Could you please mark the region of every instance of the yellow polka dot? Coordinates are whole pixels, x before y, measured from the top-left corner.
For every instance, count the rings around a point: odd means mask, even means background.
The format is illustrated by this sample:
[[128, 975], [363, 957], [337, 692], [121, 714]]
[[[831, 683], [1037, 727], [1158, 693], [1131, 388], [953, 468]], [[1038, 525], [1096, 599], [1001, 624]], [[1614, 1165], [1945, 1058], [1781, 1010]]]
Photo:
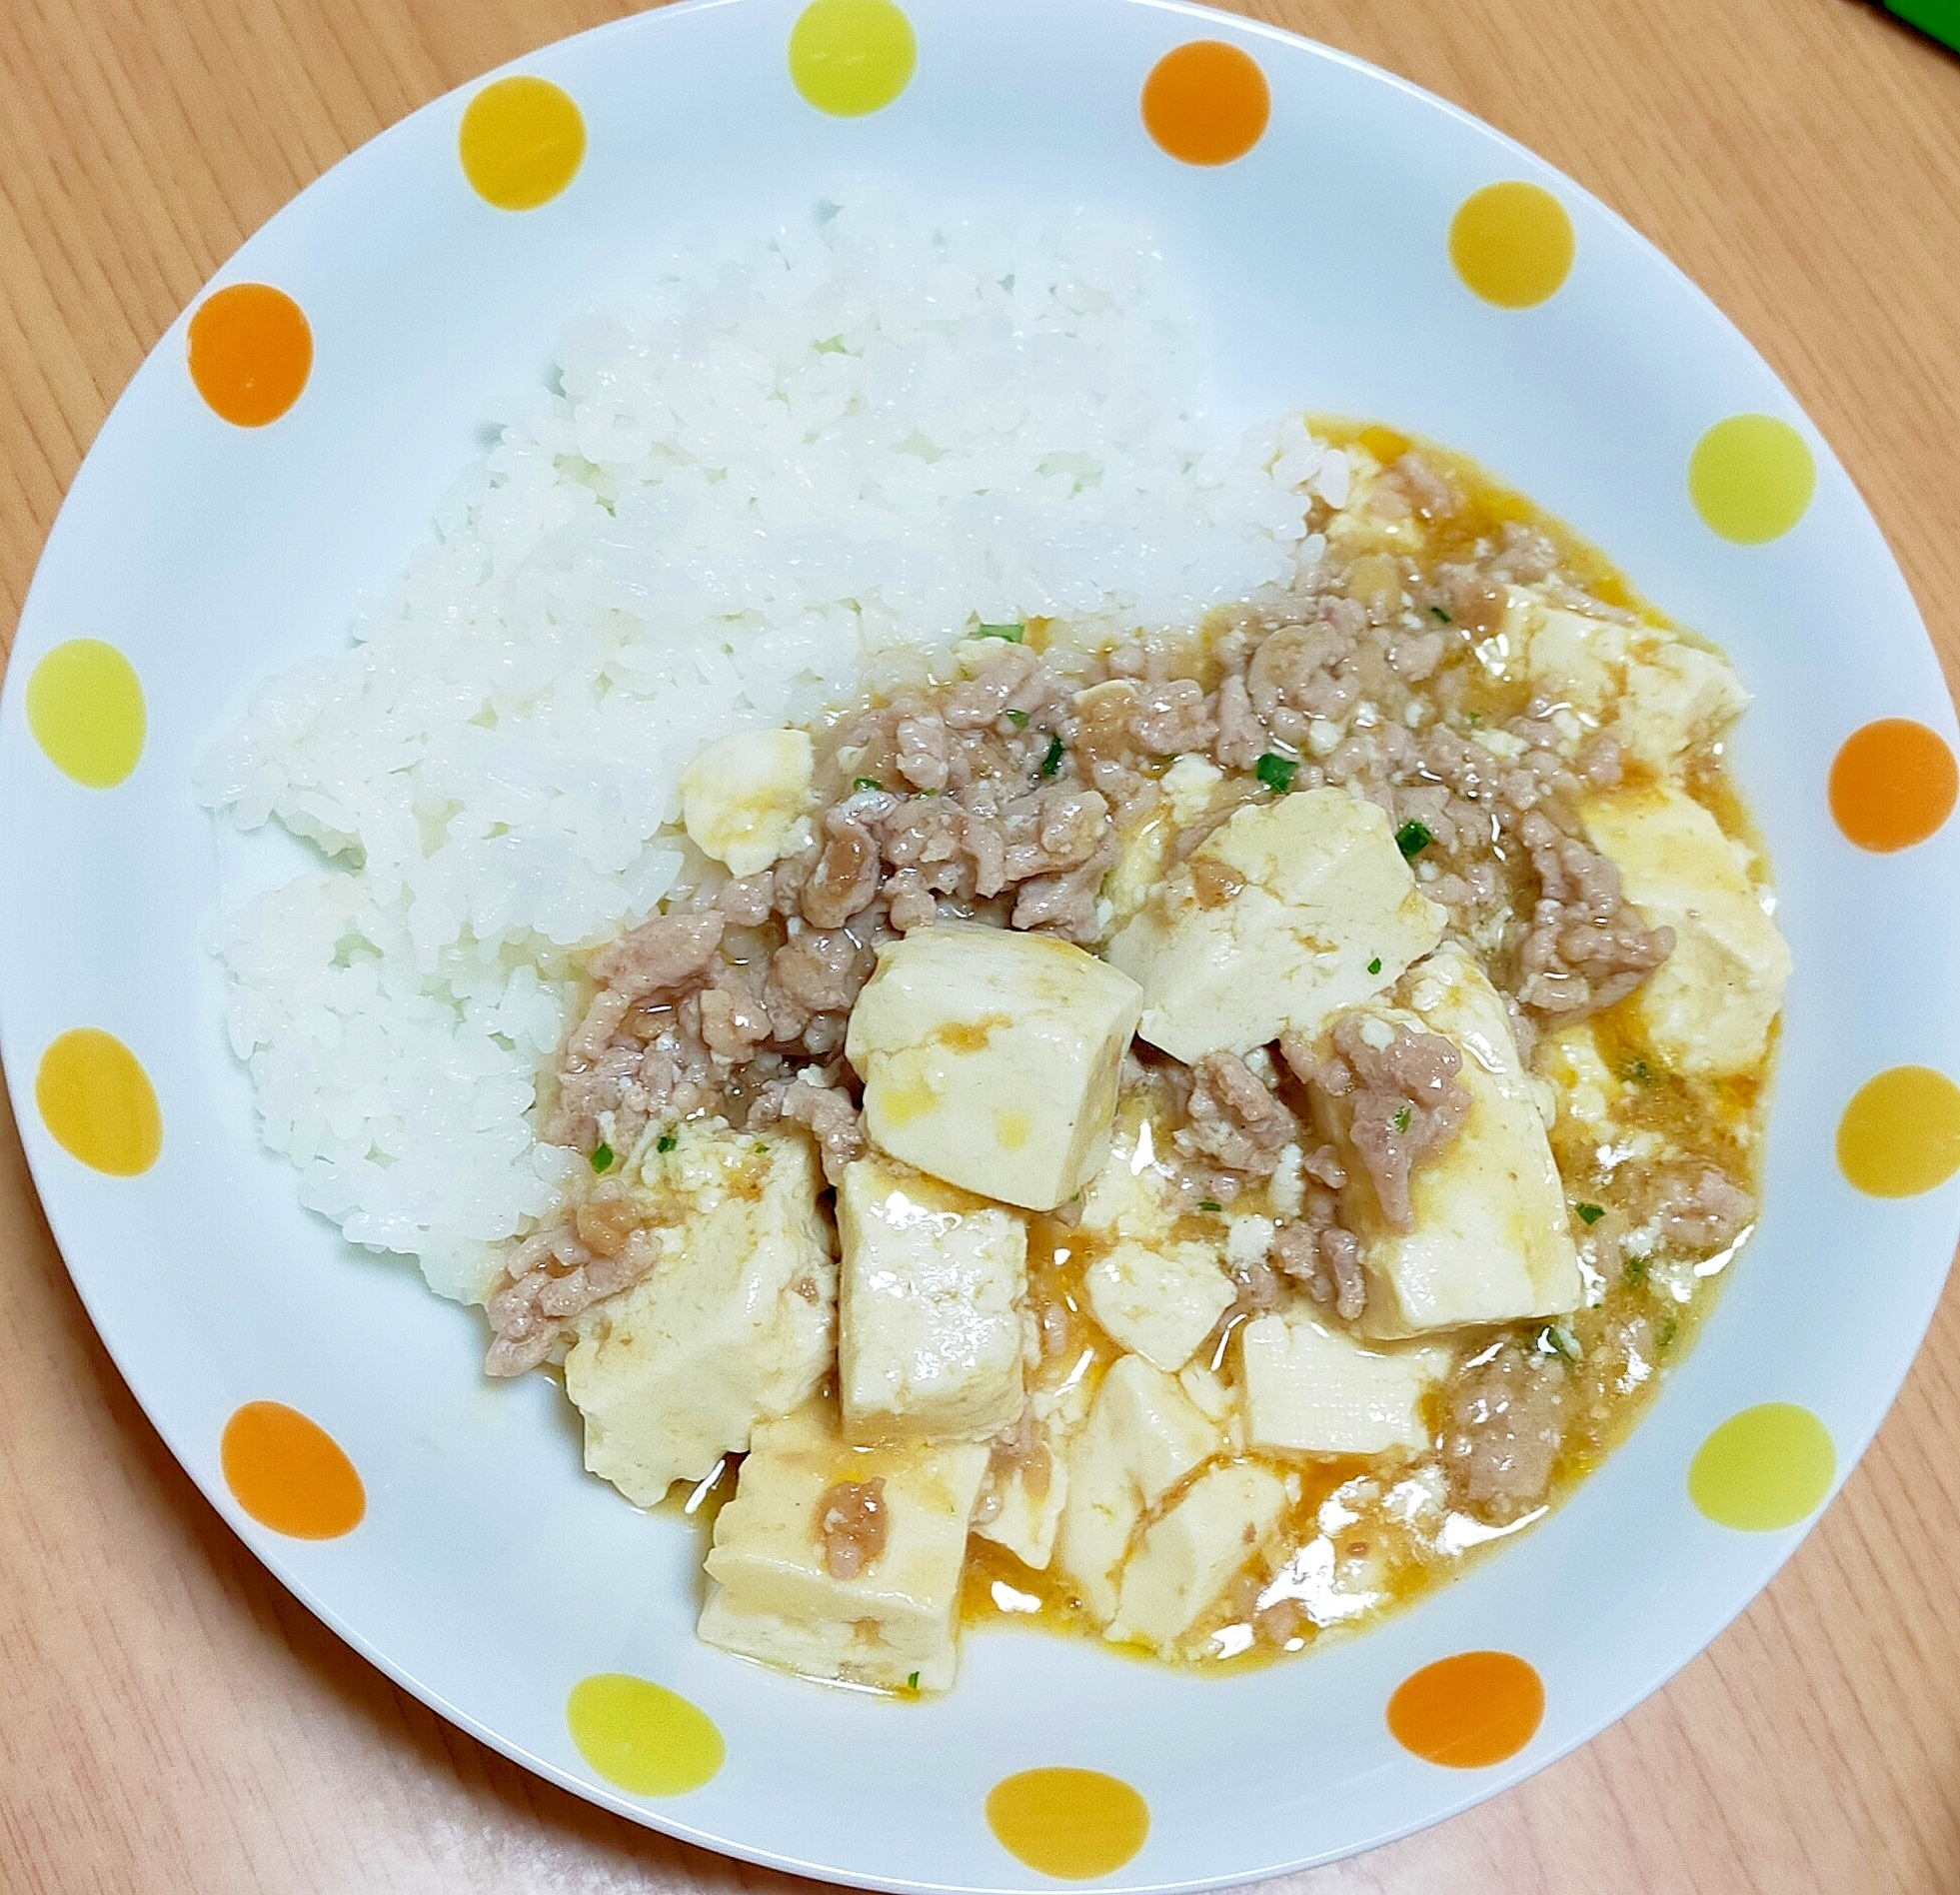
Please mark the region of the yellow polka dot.
[[581, 1754], [598, 1774], [617, 1787], [637, 1796], [672, 1796], [698, 1789], [715, 1777], [725, 1761], [725, 1742], [715, 1723], [689, 1700], [648, 1680], [625, 1674], [599, 1674], [583, 1679], [568, 1696], [566, 1723]]
[[1506, 180], [1480, 189], [1463, 201], [1452, 219], [1448, 240], [1449, 256], [1459, 277], [1475, 296], [1500, 307], [1519, 310], [1545, 302], [1563, 285], [1573, 262], [1576, 241], [1569, 215], [1556, 197], [1536, 184]]
[[262, 1400], [245, 1404], [232, 1414], [221, 1437], [221, 1464], [228, 1486], [243, 1509], [259, 1523], [290, 1537], [317, 1540], [336, 1538], [353, 1531], [365, 1516], [365, 1487], [349, 1456], [313, 1419], [281, 1402]]
[[904, 92], [914, 73], [917, 57], [916, 37], [908, 15], [892, 0], [812, 0], [797, 19], [789, 44], [789, 66], [794, 85], [811, 106], [835, 116], [859, 117], [885, 108]]
[[54, 1040], [42, 1055], [35, 1082], [36, 1105], [49, 1132], [77, 1161], [114, 1176], [135, 1176], [155, 1163], [162, 1144], [162, 1121], [154, 1089], [140, 1062], [123, 1042], [101, 1029], [88, 1027], [69, 1030]]
[[1814, 492], [1815, 466], [1809, 447], [1793, 427], [1774, 417], [1748, 413], [1727, 418], [1705, 432], [1693, 451], [1688, 472], [1689, 493], [1696, 511], [1713, 531], [1731, 542], [1754, 545], [1771, 541], [1790, 531], [1805, 514]]
[[1960, 1087], [1944, 1074], [1926, 1066], [1908, 1065], [1889, 1069], [1868, 1080], [1852, 1097], [1841, 1118], [1835, 1145], [1840, 1168], [1851, 1185], [1870, 1195], [1895, 1198], [1920, 1194], [1943, 1184], [1960, 1169]]
[[53, 764], [71, 779], [93, 789], [108, 789], [125, 781], [140, 758], [146, 734], [146, 706], [140, 682], [128, 660], [115, 647], [94, 639], [77, 639], [54, 648], [38, 663], [28, 681], [25, 706], [30, 732]]
[[1712, 1432], [1695, 1455], [1688, 1474], [1689, 1496], [1698, 1510], [1715, 1523], [1742, 1531], [1766, 1531], [1795, 1525], [1815, 1510], [1828, 1492], [1835, 1470], [1835, 1450], [1830, 1434], [1818, 1417], [1807, 1409], [1789, 1403], [1768, 1403], [1739, 1412]]
[[564, 192], [579, 171], [586, 151], [586, 127], [577, 103], [559, 86], [536, 76], [518, 75], [492, 82], [476, 94], [465, 109], [459, 133], [459, 156], [465, 175], [474, 190], [494, 207], [509, 211], [534, 210]]
[[1149, 1829], [1149, 1808], [1140, 1794], [1120, 1779], [1092, 1770], [1048, 1766], [1024, 1771], [999, 1781], [988, 1794], [984, 1811], [990, 1828], [1006, 1851], [1037, 1872], [1061, 1879], [1084, 1880], [1111, 1874], [1131, 1860], [1142, 1847]]

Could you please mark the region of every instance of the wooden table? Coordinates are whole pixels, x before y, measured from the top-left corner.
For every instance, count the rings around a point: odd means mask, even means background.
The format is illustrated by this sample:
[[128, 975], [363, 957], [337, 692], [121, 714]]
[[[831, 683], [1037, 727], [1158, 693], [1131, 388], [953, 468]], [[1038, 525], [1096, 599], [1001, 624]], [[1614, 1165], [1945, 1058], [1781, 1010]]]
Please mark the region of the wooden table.
[[[785, 1887], [790, 1881], [669, 1842], [532, 1779], [410, 1699], [310, 1619], [234, 1540], [162, 1447], [96, 1340], [48, 1236], [9, 1120], [0, 1130], [0, 1879], [6, 1891], [579, 1891]], [[1356, 52], [1459, 102], [1543, 153], [1663, 245], [1754, 339], [1837, 448], [1891, 536], [1953, 679], [1960, 663], [1960, 63], [1856, 0], [1253, 0], [1247, 11]], [[1293, 1880], [1298, 1895], [1621, 1895], [1960, 1891], [1960, 1297], [1949, 1296], [1887, 1428], [1821, 1527], [1744, 1618], [1660, 1694], [1579, 1754], [1457, 1822], [1367, 1857]], [[0, 572], [10, 630], [58, 503], [112, 401], [162, 330], [230, 251], [322, 169], [425, 100], [531, 47], [633, 9], [617, 0], [6, 0], [0, 7]]]

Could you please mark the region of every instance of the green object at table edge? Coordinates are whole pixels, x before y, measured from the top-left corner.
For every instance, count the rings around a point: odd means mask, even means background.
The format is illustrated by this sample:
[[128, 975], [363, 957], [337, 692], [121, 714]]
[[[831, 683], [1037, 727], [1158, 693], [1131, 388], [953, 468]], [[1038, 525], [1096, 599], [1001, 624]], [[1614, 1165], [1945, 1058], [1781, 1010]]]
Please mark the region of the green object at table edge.
[[1955, 52], [1960, 52], [1960, 0], [1880, 0], [1887, 11]]

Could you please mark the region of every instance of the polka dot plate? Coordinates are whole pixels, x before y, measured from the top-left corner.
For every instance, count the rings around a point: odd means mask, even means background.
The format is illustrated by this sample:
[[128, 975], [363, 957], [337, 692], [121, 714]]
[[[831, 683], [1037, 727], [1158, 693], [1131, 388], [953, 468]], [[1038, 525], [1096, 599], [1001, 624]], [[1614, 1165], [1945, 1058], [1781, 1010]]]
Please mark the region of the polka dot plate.
[[[177, 1455], [251, 1546], [328, 1622], [432, 1705], [531, 1767], [642, 1822], [758, 1861], [876, 1887], [1022, 1890], [1071, 1880], [1167, 1891], [1251, 1877], [1365, 1847], [1486, 1797], [1599, 1730], [1691, 1656], [1769, 1578], [1872, 1434], [1922, 1335], [1955, 1240], [1960, 1129], [1955, 724], [1914, 606], [1871, 518], [1826, 446], [1749, 346], [1661, 256], [1563, 177], [1469, 118], [1359, 63], [1238, 20], [1137, 0], [699, 0], [566, 42], [435, 103], [335, 168], [242, 249], [136, 375], [75, 482], [26, 606], [0, 712], [5, 908], [0, 917], [0, 1042], [30, 1160], [72, 1272], [111, 1350]], [[580, 1474], [573, 1422], [550, 1384], [486, 1385], [477, 1321], [301, 1213], [285, 1168], [255, 1148], [246, 1081], [228, 1054], [208, 937], [223, 865], [187, 786], [193, 762], [261, 675], [338, 641], [359, 599], [401, 568], [499, 393], [539, 377], [568, 315], [622, 297], [636, 260], [687, 226], [755, 223], [848, 174], [883, 171], [947, 198], [1088, 203], [1146, 216], [1204, 306], [1212, 407], [1229, 420], [1307, 407], [1379, 418], [1465, 449], [1605, 547], [1645, 593], [1731, 650], [1757, 697], [1737, 759], [1774, 854], [1794, 963], [1762, 1229], [1704, 1334], [1632, 1439], [1562, 1511], [1384, 1629], [1263, 1672], [1204, 1681], [1036, 1635], [977, 1635], [953, 1695], [903, 1704], [799, 1684], [695, 1641], [696, 1537]]]

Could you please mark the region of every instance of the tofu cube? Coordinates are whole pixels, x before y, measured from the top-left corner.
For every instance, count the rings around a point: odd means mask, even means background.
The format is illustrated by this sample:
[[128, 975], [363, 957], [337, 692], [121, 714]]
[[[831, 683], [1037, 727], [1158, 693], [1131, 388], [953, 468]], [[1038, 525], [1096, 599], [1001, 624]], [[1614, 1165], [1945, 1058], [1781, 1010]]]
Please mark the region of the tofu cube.
[[813, 744], [806, 731], [790, 729], [762, 732], [737, 732], [710, 744], [697, 754], [680, 781], [684, 827], [696, 847], [740, 877], [756, 874], [777, 862], [807, 805], [813, 777]]
[[1522, 597], [1522, 637], [1529, 673], [1542, 690], [1588, 717], [1610, 725], [1626, 757], [1663, 773], [1691, 748], [1712, 741], [1747, 708], [1748, 697], [1727, 659], [1661, 628], [1596, 619]]
[[1014, 1421], [1023, 1406], [1023, 1314], [1026, 1272], [1026, 1226], [1021, 1216], [873, 1155], [848, 1166], [837, 1197], [841, 1247], [839, 1364], [844, 1430], [852, 1442], [987, 1439]]
[[1067, 1444], [1085, 1419], [1090, 1398], [1084, 1385], [1077, 1380], [1058, 1389], [1034, 1391], [1029, 1398], [1035, 1438], [1032, 1453], [1003, 1463], [997, 1453], [989, 1466], [986, 1485], [996, 1503], [990, 1513], [983, 1500], [973, 1532], [1003, 1547], [1033, 1571], [1047, 1569], [1068, 1492]]
[[1118, 1575], [1141, 1515], [1183, 1477], [1224, 1446], [1220, 1425], [1201, 1412], [1172, 1378], [1134, 1355], [1123, 1355], [1110, 1365], [1098, 1386], [1087, 1420], [1069, 1447], [1067, 1496], [1055, 1545], [1055, 1558], [1097, 1623], [1105, 1625], [1115, 1616], [1118, 1600]]
[[[1357, 1236], [1370, 1294], [1359, 1326], [1368, 1336], [1388, 1337], [1565, 1312], [1579, 1306], [1582, 1288], [1563, 1190], [1538, 1104], [1538, 1089], [1520, 1063], [1501, 998], [1469, 955], [1450, 944], [1416, 965], [1397, 987], [1401, 1004], [1369, 1008], [1385, 1020], [1444, 1036], [1463, 1057], [1459, 1080], [1470, 1096], [1468, 1116], [1449, 1144], [1420, 1158], [1410, 1176], [1411, 1229], [1400, 1230], [1383, 1217], [1364, 1164], [1353, 1158], [1341, 1197], [1343, 1219]], [[1350, 1101], [1315, 1092], [1315, 1108], [1323, 1133], [1346, 1151]]]
[[881, 948], [876, 970], [851, 1013], [845, 1051], [865, 1082], [866, 1124], [872, 1143], [893, 1156], [968, 1190], [1027, 1209], [1049, 1210], [1074, 1195], [1104, 1162], [1115, 1104], [1120, 1063], [1136, 1024], [1141, 997], [1133, 981], [1083, 950], [1051, 937], [956, 923], [921, 929]]
[[1420, 1409], [1425, 1392], [1449, 1367], [1448, 1351], [1431, 1346], [1367, 1348], [1345, 1331], [1303, 1315], [1291, 1320], [1273, 1313], [1255, 1318], [1241, 1330], [1241, 1391], [1249, 1445], [1255, 1448], [1323, 1455], [1373, 1455], [1397, 1448], [1418, 1451], [1428, 1445], [1429, 1434]]
[[1103, 1635], [1113, 1641], [1143, 1643], [1162, 1653], [1172, 1651], [1277, 1525], [1286, 1500], [1283, 1479], [1269, 1468], [1236, 1461], [1204, 1473], [1163, 1517], [1148, 1527], [1123, 1569], [1117, 1613]]
[[644, 1183], [662, 1238], [660, 1261], [636, 1285], [589, 1308], [573, 1325], [576, 1339], [565, 1361], [566, 1390], [585, 1418], [585, 1464], [640, 1506], [656, 1504], [676, 1478], [702, 1479], [724, 1453], [746, 1451], [757, 1423], [796, 1408], [831, 1370], [835, 1354], [837, 1271], [819, 1198], [823, 1183], [811, 1140], [800, 1129], [738, 1135], [719, 1122], [684, 1124], [670, 1153], [648, 1155]]
[[1181, 1369], [1235, 1298], [1235, 1289], [1213, 1252], [1200, 1243], [1180, 1242], [1154, 1247], [1122, 1239], [1088, 1266], [1083, 1277], [1093, 1318], [1118, 1344], [1169, 1374]]
[[1314, 1037], [1334, 1013], [1383, 990], [1441, 939], [1446, 913], [1419, 893], [1384, 813], [1345, 790], [1329, 788], [1286, 795], [1269, 804], [1241, 809], [1162, 882], [1149, 903], [1112, 939], [1107, 951], [1109, 963], [1134, 977], [1144, 991], [1140, 1036], [1187, 1064], [1220, 1048], [1241, 1054], [1289, 1029]]
[[1790, 953], [1730, 842], [1710, 812], [1678, 790], [1632, 787], [1587, 802], [1581, 814], [1589, 842], [1619, 868], [1624, 894], [1650, 926], [1674, 929], [1675, 949], [1632, 995], [1628, 1007], [1659, 1062], [1685, 1074], [1713, 1078], [1752, 1070], [1762, 1061], [1790, 971]]
[[[920, 1689], [949, 1689], [956, 1675], [958, 1611], [969, 1524], [988, 1456], [981, 1445], [852, 1448], [843, 1438], [835, 1405], [819, 1396], [788, 1416], [758, 1427], [734, 1497], [719, 1514], [705, 1567], [714, 1585], [698, 1625], [705, 1641], [815, 1678], [896, 1689], [917, 1673]], [[834, 1487], [882, 1482], [885, 1546], [850, 1578], [832, 1574], [820, 1523]]]

